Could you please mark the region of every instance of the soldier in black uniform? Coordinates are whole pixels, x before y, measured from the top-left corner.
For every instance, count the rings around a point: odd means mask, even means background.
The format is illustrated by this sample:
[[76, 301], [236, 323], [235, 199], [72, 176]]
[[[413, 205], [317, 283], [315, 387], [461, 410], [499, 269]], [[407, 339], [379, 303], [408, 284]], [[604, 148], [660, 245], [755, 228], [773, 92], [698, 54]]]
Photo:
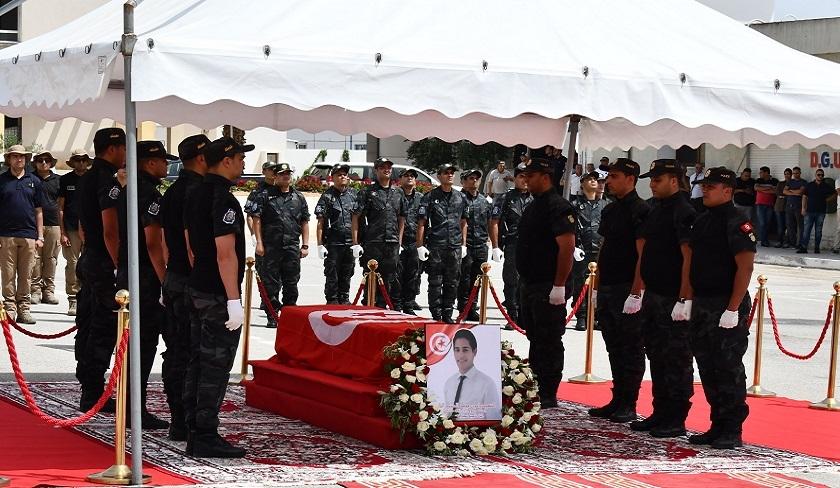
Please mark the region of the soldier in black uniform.
[[350, 181], [349, 176], [350, 167], [346, 164], [337, 164], [330, 170], [334, 184], [325, 191], [317, 203], [314, 212], [317, 219], [316, 234], [319, 257], [324, 261], [325, 291], [326, 304], [349, 304], [350, 282], [354, 272], [354, 261], [350, 247], [352, 243], [351, 229], [353, 212], [356, 205], [357, 193], [355, 189], [348, 187]]
[[[581, 177], [581, 195], [572, 202], [577, 214], [579, 245], [583, 253], [583, 258], [575, 261], [573, 267], [573, 291], [572, 296], [576, 300], [580, 294], [583, 286], [589, 274], [588, 263], [597, 261], [601, 240], [598, 232], [602, 212], [607, 203], [598, 193], [598, 173], [592, 172]], [[587, 330], [587, 317], [588, 297], [585, 297], [577, 312], [575, 329], [580, 331]]]
[[413, 169], [409, 168], [401, 171], [400, 176], [400, 184], [403, 195], [406, 214], [402, 243], [398, 266], [398, 278], [395, 283], [397, 285], [395, 294], [402, 305], [402, 311], [407, 314], [416, 315], [415, 310], [422, 308], [416, 303], [416, 298], [419, 293], [421, 274], [421, 268], [416, 246], [417, 220], [418, 211], [423, 194], [416, 189], [417, 172]]
[[[461, 262], [461, 275], [458, 290], [458, 310], [462, 312], [466, 305], [471, 290], [477, 277], [481, 274], [481, 265], [488, 261], [488, 225], [492, 210], [492, 205], [485, 196], [478, 191], [479, 183], [483, 174], [477, 169], [463, 171], [461, 175], [462, 192], [466, 198], [467, 210], [467, 252]], [[479, 321], [478, 306], [474, 305], [464, 320]]]
[[[386, 290], [390, 296], [397, 280], [397, 266], [404, 228], [406, 213], [402, 190], [396, 185], [392, 185], [391, 176], [393, 163], [386, 158], [380, 158], [373, 162], [377, 180], [359, 193], [357, 205], [352, 222], [353, 258], [361, 258], [362, 267], [367, 271], [367, 262], [374, 258], [378, 263], [378, 271], [383, 279]], [[384, 297], [377, 293], [375, 304], [383, 309], [386, 305]], [[402, 308], [400, 303], [392, 303], [397, 311]]]
[[[140, 311], [140, 345], [142, 412], [142, 429], [161, 429], [169, 427], [169, 423], [155, 416], [146, 410], [146, 389], [156, 353], [161, 324], [165, 322], [165, 312], [161, 303], [162, 294], [161, 286], [165, 273], [164, 241], [160, 222], [161, 196], [157, 189], [161, 180], [167, 173], [168, 162], [178, 158], [167, 153], [163, 144], [158, 141], [139, 141], [137, 145], [138, 173], [138, 231], [139, 263], [135, 264], [139, 270], [140, 299], [134, 298], [132, 309]], [[127, 196], [123, 190], [118, 200], [118, 216], [120, 237], [119, 254], [116, 283], [119, 289], [128, 289], [128, 274], [129, 270], [128, 247]], [[171, 369], [164, 355], [164, 370]]]
[[534, 200], [525, 210], [519, 224], [519, 235], [516, 251], [516, 265], [520, 278], [520, 323], [525, 330], [530, 343], [529, 354], [530, 363], [537, 377], [539, 396], [542, 408], [557, 408], [556, 393], [562, 378], [564, 362], [564, 348], [562, 337], [565, 331], [566, 307], [575, 240], [576, 220], [571, 204], [557, 193], [552, 183], [553, 163], [542, 159], [534, 159], [524, 170]]
[[640, 171], [638, 163], [626, 158], [619, 158], [609, 169], [607, 188], [615, 200], [603, 209], [598, 233], [604, 238], [598, 255], [596, 313], [609, 358], [613, 381], [612, 398], [608, 404], [588, 410], [591, 416], [606, 418], [614, 422], [628, 422], [636, 419], [636, 407], [640, 386], [645, 370], [644, 347], [638, 315], [623, 313], [625, 302], [630, 295], [639, 296], [643, 285], [637, 270], [643, 245], [642, 233], [645, 221], [650, 210], [646, 202], [635, 191]]
[[[672, 159], [660, 159], [651, 163], [650, 170], [640, 178], [651, 178], [650, 186], [654, 197], [642, 236], [644, 243], [640, 265], [641, 277], [645, 285], [645, 293], [641, 305], [640, 319], [646, 353], [650, 362], [653, 396], [653, 414], [645, 420], [632, 422], [630, 427], [635, 430], [649, 430], [653, 437], [672, 437], [685, 435], [685, 420], [691, 405], [690, 399], [693, 394], [693, 367], [688, 335], [691, 300], [691, 290], [689, 279], [690, 250], [688, 242], [696, 212], [680, 189], [680, 180], [685, 171], [677, 161]], [[634, 312], [638, 303], [638, 298], [631, 296], [627, 311]]]
[[467, 207], [466, 198], [463, 193], [451, 190], [456, 169], [452, 164], [444, 164], [438, 170], [437, 174], [441, 185], [423, 196], [418, 211], [418, 225], [416, 243], [419, 260], [426, 262], [425, 267], [428, 277], [428, 298], [430, 311], [434, 320], [449, 323], [455, 323], [452, 315], [456, 297], [462, 260], [467, 252]]
[[[278, 191], [276, 195], [266, 192], [257, 197], [252, 216], [254, 229], [257, 241], [255, 254], [264, 257], [263, 270], [260, 276], [275, 311], [279, 311], [285, 305], [295, 306], [299, 295], [297, 286], [300, 279], [300, 260], [308, 255], [309, 221], [310, 216], [306, 200], [302, 193], [291, 187], [291, 167], [286, 163], [281, 163], [271, 168], [275, 175], [274, 181]], [[276, 323], [274, 317], [269, 317], [266, 328], [276, 328]], [[283, 300], [281, 305], [278, 299], [281, 289]]]
[[[278, 190], [275, 184], [275, 175], [272, 169], [275, 163], [269, 162], [264, 162], [262, 168], [263, 180], [257, 183], [256, 188], [249, 193], [243, 208], [246, 215], [246, 222], [251, 238], [251, 244], [256, 248], [256, 237], [254, 233], [253, 216], [255, 213], [259, 213], [256, 204], [257, 200], [265, 195], [269, 198], [278, 194]], [[254, 267], [257, 274], [261, 277], [264, 271], [263, 265], [265, 257], [255, 254], [255, 262]], [[260, 302], [260, 307], [266, 314], [268, 327], [273, 324], [273, 319], [269, 316], [267, 308], [264, 303]]]
[[489, 232], [492, 248], [492, 260], [496, 262], [504, 260], [502, 272], [504, 287], [504, 305], [509, 315], [514, 321], [518, 321], [519, 311], [519, 275], [516, 269], [516, 251], [518, 235], [518, 225], [526, 207], [534, 200], [528, 189], [526, 176], [523, 172], [526, 166], [522, 162], [514, 169], [515, 179], [515, 187], [503, 195], [495, 199], [490, 221]]
[[199, 457], [243, 457], [246, 450], [230, 445], [218, 432], [220, 407], [223, 401], [239, 341], [244, 312], [241, 302], [241, 284], [244, 277], [245, 251], [245, 230], [244, 217], [239, 203], [230, 191], [230, 187], [243, 171], [245, 153], [254, 149], [253, 145], [240, 145], [228, 136], [209, 143], [204, 153], [208, 169], [203, 182], [188, 195], [184, 211], [189, 250], [195, 258], [188, 283], [191, 300], [191, 352], [185, 384], [184, 404], [188, 429], [187, 453]]
[[[104, 391], [104, 375], [109, 366], [116, 340], [115, 271], [118, 259], [119, 231], [116, 205], [122, 189], [114, 180], [115, 173], [125, 165], [126, 143], [125, 131], [118, 128], [105, 128], [97, 131], [94, 137], [95, 158], [89, 171], [80, 177], [77, 192], [77, 207], [84, 244], [83, 251], [77, 265], [77, 273], [80, 283], [80, 290], [77, 296], [78, 312], [76, 323], [78, 329], [75, 340], [76, 376], [81, 385], [80, 410], [87, 411], [95, 404]], [[101, 411], [113, 412], [116, 404], [110, 400]]]
[[711, 407], [711, 427], [707, 432], [688, 437], [691, 444], [710, 444], [714, 448], [734, 448], [742, 445], [742, 425], [749, 413], [746, 401], [746, 379], [743, 358], [748, 346], [749, 325], [747, 321], [751, 304], [748, 290], [756, 248], [756, 240], [752, 225], [733, 205], [732, 196], [736, 181], [735, 173], [723, 167], [707, 169], [703, 179], [697, 182], [703, 186], [703, 205], [708, 209], [698, 217], [692, 230], [690, 244], [692, 251], [690, 271], [690, 278], [694, 293], [694, 303], [691, 315], [691, 347], [696, 359], [705, 395]]
[[190, 319], [189, 315], [190, 301], [187, 284], [192, 267], [185, 240], [184, 206], [187, 195], [200, 185], [207, 170], [204, 152], [210, 142], [206, 135], [198, 134], [186, 138], [178, 146], [179, 156], [184, 165], [177, 179], [167, 190], [161, 200], [160, 218], [168, 253], [167, 267], [162, 287], [166, 313], [162, 334], [166, 346], [162, 371], [162, 377], [171, 415], [169, 438], [176, 441], [186, 441], [187, 431], [183, 401], [185, 376], [190, 354]]

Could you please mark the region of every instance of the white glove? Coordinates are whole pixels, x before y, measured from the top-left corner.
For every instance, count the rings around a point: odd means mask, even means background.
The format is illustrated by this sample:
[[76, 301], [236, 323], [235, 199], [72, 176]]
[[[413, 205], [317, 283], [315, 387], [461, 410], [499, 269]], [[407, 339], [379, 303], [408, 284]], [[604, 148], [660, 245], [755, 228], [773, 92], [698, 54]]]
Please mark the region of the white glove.
[[501, 262], [504, 257], [504, 253], [501, 249], [497, 247], [492, 249], [492, 261], [499, 262]]
[[736, 311], [725, 310], [721, 316], [719, 324], [719, 327], [727, 329], [735, 328], [738, 324], [738, 312]]
[[465, 246], [461, 246], [461, 257], [462, 259], [466, 257], [467, 253], [467, 247]]
[[428, 249], [424, 246], [417, 247], [418, 257], [420, 261], [425, 261], [428, 259], [429, 255], [430, 254]]
[[317, 249], [319, 258], [323, 260], [323, 259], [327, 258], [328, 252], [326, 247], [322, 245], [318, 245]]
[[255, 248], [257, 244], [257, 240], [256, 235], [252, 234], [250, 237], [251, 246]]
[[690, 320], [691, 316], [692, 300], [677, 301], [671, 313], [671, 317], [673, 321], [686, 321]]
[[553, 286], [551, 291], [549, 295], [549, 303], [552, 305], [562, 305], [566, 302], [565, 290], [565, 286]]
[[579, 248], [576, 247], [573, 253], [574, 260], [578, 262], [583, 261], [585, 257], [585, 253], [583, 249]]
[[623, 308], [623, 314], [634, 314], [640, 311], [642, 304], [642, 300], [641, 296], [631, 295], [626, 298]]
[[228, 319], [225, 323], [225, 327], [230, 331], [234, 331], [240, 328], [244, 321], [244, 311], [239, 299], [227, 300], [227, 307]]
[[597, 307], [597, 290], [593, 290], [592, 293], [592, 303], [593, 309]]
[[351, 250], [352, 252], [353, 258], [360, 258], [362, 255], [364, 251], [362, 246], [358, 244], [351, 246]]

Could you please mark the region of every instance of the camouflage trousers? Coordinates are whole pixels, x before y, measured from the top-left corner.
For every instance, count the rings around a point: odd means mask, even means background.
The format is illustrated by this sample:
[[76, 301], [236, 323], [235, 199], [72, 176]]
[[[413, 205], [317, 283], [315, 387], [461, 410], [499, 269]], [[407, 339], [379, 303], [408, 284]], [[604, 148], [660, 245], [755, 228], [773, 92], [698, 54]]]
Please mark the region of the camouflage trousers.
[[503, 289], [504, 297], [503, 304], [506, 308], [510, 316], [514, 321], [518, 321], [519, 311], [519, 275], [516, 266], [516, 240], [508, 240], [504, 246], [504, 260], [502, 266]]
[[[301, 266], [300, 259], [300, 249], [296, 246], [277, 246], [266, 243], [265, 252], [261, 264], [262, 271], [258, 271], [268, 296], [275, 311], [279, 312], [281, 304], [278, 298], [282, 289], [282, 305], [296, 305], [299, 294], [298, 287]], [[273, 321], [273, 316], [268, 319]]]
[[461, 268], [461, 248], [454, 249], [446, 248], [430, 248], [428, 258], [425, 264], [425, 268], [428, 275], [428, 297], [430, 312], [436, 320], [452, 316], [455, 303]]
[[749, 325], [747, 321], [751, 305], [749, 294], [746, 293], [738, 309], [738, 325], [731, 329], [719, 328], [720, 317], [728, 305], [729, 297], [694, 297], [691, 324], [691, 347], [697, 362], [705, 396], [711, 408], [710, 418], [713, 425], [729, 432], [741, 433], [741, 427], [749, 412], [746, 400], [746, 378], [743, 358], [748, 346]]
[[75, 358], [77, 362], [76, 376], [81, 385], [83, 396], [87, 395], [95, 401], [104, 390], [104, 375], [108, 368], [115, 346], [117, 334], [117, 324], [115, 294], [117, 290], [115, 285], [114, 268], [110, 257], [90, 250], [84, 250], [77, 265], [77, 274], [80, 284], [80, 290], [77, 296], [77, 309], [76, 324], [78, 328], [75, 338]]
[[526, 330], [526, 334], [529, 341], [529, 361], [538, 381], [539, 389], [539, 394], [541, 401], [556, 400], [556, 393], [562, 379], [564, 364], [564, 346], [562, 338], [565, 331], [566, 309], [565, 305], [550, 305], [549, 296], [553, 286], [552, 282], [538, 283], [528, 283], [520, 281], [520, 319], [519, 324]]
[[167, 271], [163, 285], [163, 295], [166, 308], [166, 320], [162, 329], [162, 336], [167, 349], [163, 354], [162, 377], [173, 424], [178, 425], [184, 425], [185, 417], [183, 405], [184, 384], [190, 353], [190, 310], [191, 302], [187, 287], [188, 276]]
[[[466, 305], [470, 293], [477, 278], [481, 273], [481, 266], [488, 261], [488, 248], [483, 245], [479, 247], [468, 248], [467, 255], [462, 259], [460, 277], [458, 289], [458, 310], [462, 311]], [[479, 312], [476, 302], [473, 306], [472, 310]]]
[[397, 278], [394, 282], [394, 287], [392, 292], [395, 308], [408, 309], [415, 300], [419, 292], [422, 268], [415, 243], [413, 241], [403, 246], [402, 251], [399, 256], [397, 272]]
[[[399, 303], [393, 300], [399, 297], [394, 297], [395, 287], [395, 283], [398, 278], [397, 274], [399, 255], [399, 243], [366, 242], [362, 244], [364, 251], [360, 259], [360, 263], [365, 273], [368, 272], [367, 262], [374, 258], [378, 264], [377, 272], [381, 275], [385, 287], [392, 301], [395, 308], [399, 308]], [[386, 308], [386, 301], [377, 288], [375, 306], [382, 308]], [[364, 297], [365, 304], [367, 299], [367, 292], [365, 288]]]
[[326, 303], [349, 303], [350, 283], [354, 273], [354, 262], [351, 249], [349, 245], [333, 245], [327, 244], [327, 255], [324, 261], [325, 291], [325, 295]]
[[219, 422], [219, 411], [224, 398], [240, 337], [240, 329], [229, 331], [224, 325], [228, 318], [226, 300], [226, 296], [205, 293], [190, 289], [191, 300], [190, 319], [190, 337], [191, 349], [185, 382], [184, 401], [185, 415], [187, 426], [198, 434], [210, 434], [217, 433]]
[[615, 285], [601, 285], [598, 290], [596, 313], [608, 355], [613, 379], [613, 398], [627, 406], [635, 407], [638, 398], [640, 386], [645, 370], [644, 343], [638, 314], [623, 314], [623, 305], [630, 292], [631, 284]]

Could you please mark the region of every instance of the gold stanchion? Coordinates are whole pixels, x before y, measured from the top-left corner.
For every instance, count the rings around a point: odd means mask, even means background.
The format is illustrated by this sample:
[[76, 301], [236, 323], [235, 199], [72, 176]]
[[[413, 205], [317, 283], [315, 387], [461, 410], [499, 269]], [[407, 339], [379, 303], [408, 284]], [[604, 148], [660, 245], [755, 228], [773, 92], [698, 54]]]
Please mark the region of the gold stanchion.
[[480, 278], [481, 282], [480, 295], [479, 324], [487, 324], [487, 308], [488, 298], [490, 279], [489, 274], [491, 267], [491, 263], [482, 263], [481, 268], [482, 274]]
[[569, 383], [589, 384], [604, 383], [605, 379], [596, 376], [592, 374], [592, 350], [594, 334], [595, 310], [593, 296], [595, 285], [595, 278], [597, 267], [597, 262], [588, 263], [589, 275], [586, 282], [588, 286], [587, 293], [587, 319], [586, 342], [585, 370], [584, 374], [574, 377], [568, 379]]
[[369, 271], [367, 281], [367, 306], [375, 308], [377, 287], [377, 274], [376, 270], [378, 267], [378, 262], [374, 259], [370, 259], [367, 264]]
[[756, 314], [755, 350], [754, 371], [754, 377], [752, 386], [747, 389], [747, 395], [753, 397], [775, 397], [776, 393], [762, 388], [761, 383], [761, 373], [763, 342], [763, 334], [764, 312], [767, 293], [766, 287], [767, 277], [760, 274], [757, 280], [759, 284], [758, 291], [758, 298]]
[[247, 380], [248, 372], [249, 348], [249, 343], [251, 316], [254, 266], [255, 262], [255, 258], [250, 256], [246, 258], [245, 285], [244, 308], [243, 334], [242, 351], [242, 360], [240, 373], [241, 377], [238, 383], [242, 383]]
[[827, 410], [840, 411], [840, 405], [835, 397], [835, 388], [838, 353], [838, 336], [840, 332], [840, 282], [835, 282], [833, 286], [835, 291], [833, 298], [832, 333], [831, 346], [830, 366], [827, 393], [827, 397], [821, 402], [811, 404], [810, 408]]
[[[122, 366], [117, 385], [115, 424], [115, 463], [105, 471], [87, 476], [86, 480], [93, 483], [113, 485], [129, 485], [131, 481], [131, 469], [126, 463], [125, 455], [126, 443], [126, 402], [128, 369], [127, 352], [124, 352], [121, 358]], [[117, 313], [118, 320], [117, 327], [117, 340], [121, 340], [123, 332], [128, 332], [129, 328], [128, 312], [129, 295], [128, 291], [123, 289], [117, 292], [115, 300], [120, 307]], [[151, 478], [149, 475], [141, 475], [143, 484], [149, 482]]]

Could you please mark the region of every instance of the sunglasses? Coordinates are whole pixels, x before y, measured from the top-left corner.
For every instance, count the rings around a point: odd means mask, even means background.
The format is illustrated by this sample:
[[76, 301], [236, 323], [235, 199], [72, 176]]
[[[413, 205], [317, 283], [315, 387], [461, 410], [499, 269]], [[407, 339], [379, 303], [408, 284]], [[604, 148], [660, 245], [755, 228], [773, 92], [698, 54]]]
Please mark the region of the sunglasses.
[[53, 160], [49, 159], [41, 158], [36, 158], [32, 161], [35, 163], [49, 163], [51, 164]]

